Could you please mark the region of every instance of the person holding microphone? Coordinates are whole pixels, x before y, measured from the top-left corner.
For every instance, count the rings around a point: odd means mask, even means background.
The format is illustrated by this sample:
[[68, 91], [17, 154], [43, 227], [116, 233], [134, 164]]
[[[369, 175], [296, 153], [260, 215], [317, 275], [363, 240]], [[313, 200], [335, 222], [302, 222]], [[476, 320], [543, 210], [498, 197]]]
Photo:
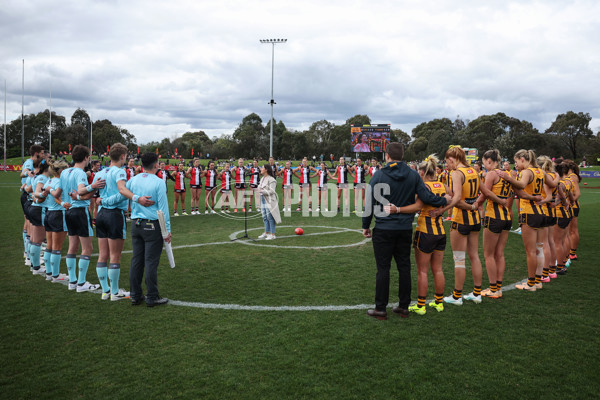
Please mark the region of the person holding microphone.
[[[130, 294], [132, 305], [138, 305], [145, 301], [148, 307], [152, 307], [167, 304], [169, 299], [159, 296], [157, 277], [157, 270], [163, 247], [163, 239], [157, 213], [160, 209], [164, 214], [166, 227], [169, 234], [164, 240], [170, 244], [171, 238], [170, 218], [165, 183], [156, 174], [158, 167], [158, 156], [154, 153], [145, 153], [142, 157], [142, 164], [144, 172], [137, 175], [127, 182], [127, 189], [136, 194], [132, 200], [132, 225], [131, 232], [133, 252], [129, 276], [130, 280]], [[138, 197], [146, 196], [155, 201], [153, 205], [145, 207], [137, 203]], [[142, 286], [142, 278], [145, 272], [146, 296], [143, 295]]]

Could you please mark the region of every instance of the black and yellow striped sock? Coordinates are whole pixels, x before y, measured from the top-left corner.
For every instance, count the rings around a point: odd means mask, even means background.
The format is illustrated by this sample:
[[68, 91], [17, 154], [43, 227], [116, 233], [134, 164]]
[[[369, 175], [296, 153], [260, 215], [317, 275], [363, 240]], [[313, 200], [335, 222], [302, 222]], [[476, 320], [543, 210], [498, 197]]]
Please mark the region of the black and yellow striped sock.
[[455, 300], [457, 300], [461, 298], [462, 296], [462, 290], [454, 289], [452, 295]]
[[527, 283], [529, 287], [531, 287], [535, 285], [535, 279], [537, 278], [533, 277], [528, 277], [528, 281]]
[[498, 289], [497, 283], [493, 282], [495, 283], [490, 283], [490, 288], [491, 292], [496, 292]]
[[547, 278], [549, 274], [549, 267], [545, 267], [547, 268], [543, 268], [542, 275], [545, 278]]
[[542, 275], [537, 275], [536, 273], [535, 278], [535, 284], [541, 283]]
[[576, 254], [576, 250], [578, 249], [574, 248], [572, 248], [571, 247], [570, 252], [569, 254], [573, 256], [577, 255]]
[[420, 308], [425, 306], [426, 301], [426, 297], [418, 296], [417, 306]]
[[556, 273], [557, 266], [555, 265], [550, 265], [549, 268], [549, 273], [554, 274], [552, 273]]
[[480, 296], [481, 294], [481, 286], [474, 286], [473, 293], [476, 296]]
[[443, 293], [440, 294], [436, 293], [435, 296], [435, 300], [436, 304], [439, 304], [443, 302]]
[[504, 282], [500, 281], [497, 281], [496, 283], [498, 291], [500, 291], [502, 288], [502, 283]]
[[556, 272], [563, 270], [565, 268], [564, 263], [562, 264], [557, 264], [556, 268]]

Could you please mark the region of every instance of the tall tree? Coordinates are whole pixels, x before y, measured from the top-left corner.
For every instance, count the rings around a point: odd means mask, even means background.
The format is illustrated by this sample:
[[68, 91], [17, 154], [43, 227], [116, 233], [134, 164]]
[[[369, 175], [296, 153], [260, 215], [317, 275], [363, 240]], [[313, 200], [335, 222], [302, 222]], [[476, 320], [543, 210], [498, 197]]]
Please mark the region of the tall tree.
[[263, 157], [268, 156], [269, 148], [269, 139], [262, 122], [261, 118], [256, 113], [251, 113], [244, 118], [233, 134], [233, 139], [237, 144], [236, 148], [231, 155], [249, 157]]
[[577, 112], [569, 111], [567, 113], [558, 115], [556, 119], [546, 131], [549, 134], [555, 134], [570, 151], [573, 159], [575, 159], [582, 153], [585, 142], [593, 137], [593, 133], [589, 126], [591, 119], [590, 113]]

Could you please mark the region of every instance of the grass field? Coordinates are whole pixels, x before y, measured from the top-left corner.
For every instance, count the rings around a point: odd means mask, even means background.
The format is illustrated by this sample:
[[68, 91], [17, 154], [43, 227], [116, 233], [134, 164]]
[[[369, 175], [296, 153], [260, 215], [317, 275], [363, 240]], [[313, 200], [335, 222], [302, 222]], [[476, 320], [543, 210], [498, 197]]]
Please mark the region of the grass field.
[[[168, 399], [345, 398], [367, 399], [400, 398], [429, 399], [462, 398], [599, 398], [600, 384], [596, 375], [600, 353], [600, 314], [597, 305], [600, 214], [600, 189], [582, 189], [579, 258], [565, 276], [553, 281], [537, 293], [506, 291], [503, 298], [459, 307], [447, 305], [444, 312], [379, 321], [366, 316], [364, 305], [373, 304], [376, 271], [371, 244], [321, 249], [316, 246], [351, 245], [362, 241], [358, 217], [302, 217], [298, 212], [284, 218], [277, 236], [290, 236], [268, 243], [277, 247], [263, 247], [230, 241], [230, 234], [243, 230], [243, 221], [211, 215], [172, 218], [173, 246], [198, 245], [175, 249], [176, 269], [169, 268], [164, 254], [158, 271], [161, 295], [180, 302], [274, 307], [270, 310], [201, 308], [173, 304], [157, 308], [133, 307], [127, 302], [102, 302], [99, 294], [70, 292], [64, 285], [48, 283], [23, 266], [21, 230], [22, 224], [17, 173], [0, 173], [0, 206], [4, 228], [0, 233], [0, 250], [3, 256], [1, 288], [5, 304], [0, 319], [0, 344], [3, 366], [0, 376], [0, 399], [61, 398]], [[512, 233], [506, 248], [507, 266], [505, 286], [527, 276], [521, 237]], [[452, 258], [448, 248], [445, 255], [446, 293], [450, 292], [453, 283]], [[353, 306], [357, 308], [338, 311], [296, 311], [303, 306]], [[121, 286], [128, 288], [128, 252], [122, 261]], [[261, 219], [249, 219], [250, 234], [257, 237], [263, 224]], [[89, 281], [98, 282], [93, 261], [88, 272]], [[305, 228], [305, 236], [292, 236], [297, 226]], [[274, 311], [279, 306], [299, 307], [290, 311]], [[395, 302], [396, 285], [392, 284], [390, 304]], [[413, 273], [413, 296], [416, 300], [416, 273]], [[472, 283], [468, 276], [465, 289], [471, 291]], [[589, 186], [600, 187], [590, 178]], [[392, 282], [398, 278], [392, 269]]]

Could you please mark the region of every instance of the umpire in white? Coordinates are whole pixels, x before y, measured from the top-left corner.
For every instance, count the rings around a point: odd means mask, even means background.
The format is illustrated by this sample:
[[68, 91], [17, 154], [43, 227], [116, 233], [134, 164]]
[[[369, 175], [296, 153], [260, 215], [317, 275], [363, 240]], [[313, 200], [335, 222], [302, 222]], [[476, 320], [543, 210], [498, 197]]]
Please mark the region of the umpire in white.
[[[132, 305], [138, 305], [145, 301], [147, 306], [152, 307], [168, 303], [168, 298], [162, 298], [159, 294], [157, 282], [157, 270], [163, 246], [163, 239], [157, 215], [157, 210], [161, 210], [165, 214], [166, 226], [169, 234], [165, 241], [170, 242], [171, 240], [169, 211], [165, 183], [156, 174], [158, 167], [158, 156], [153, 153], [145, 153], [141, 159], [144, 172], [133, 177], [127, 183], [127, 188], [138, 195], [133, 198], [131, 203], [132, 211], [132, 228], [131, 232], [133, 252], [129, 276], [130, 280], [130, 293]], [[156, 202], [149, 207], [144, 207], [137, 203], [138, 197], [147, 196]], [[143, 296], [142, 281], [145, 272], [147, 295]]]

